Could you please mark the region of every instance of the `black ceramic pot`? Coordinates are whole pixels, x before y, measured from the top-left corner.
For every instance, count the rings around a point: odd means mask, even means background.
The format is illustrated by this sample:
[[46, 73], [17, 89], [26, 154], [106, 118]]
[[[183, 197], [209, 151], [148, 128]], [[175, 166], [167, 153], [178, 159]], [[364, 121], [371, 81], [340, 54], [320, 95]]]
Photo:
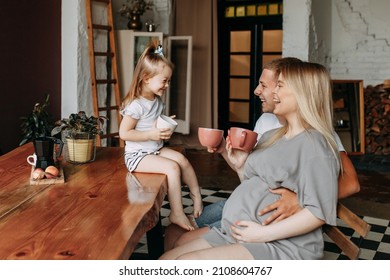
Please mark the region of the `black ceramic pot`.
[[60, 146], [56, 155], [56, 157], [59, 157], [62, 151], [63, 146], [63, 142], [59, 139], [52, 137], [42, 137], [34, 140], [33, 145], [34, 143], [34, 148], [37, 159], [36, 163], [35, 168], [41, 168], [45, 170], [47, 166], [54, 165], [55, 165], [54, 158], [54, 148], [55, 144], [59, 144]]

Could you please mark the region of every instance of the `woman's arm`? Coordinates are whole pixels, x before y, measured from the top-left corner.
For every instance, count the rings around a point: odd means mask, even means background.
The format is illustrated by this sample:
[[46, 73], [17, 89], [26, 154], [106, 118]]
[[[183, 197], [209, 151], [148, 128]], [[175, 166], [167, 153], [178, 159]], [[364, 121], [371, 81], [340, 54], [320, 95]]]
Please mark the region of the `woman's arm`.
[[221, 155], [225, 160], [230, 167], [235, 171], [236, 171], [235, 166], [231, 163], [229, 158], [228, 155], [226, 148], [226, 142], [225, 138], [223, 138], [219, 146], [215, 148], [211, 147], [207, 147], [207, 151], [210, 153], [217, 153], [221, 154]]
[[232, 235], [237, 241], [246, 242], [269, 242], [277, 240], [284, 239], [304, 234], [313, 231], [321, 226], [326, 222], [314, 216], [309, 210], [305, 208], [293, 215], [281, 221], [269, 225], [263, 226], [258, 223], [250, 221], [239, 221], [235, 223], [235, 226], [231, 226]]
[[233, 149], [229, 136], [227, 136], [226, 141], [226, 147], [228, 162], [237, 173], [241, 182], [244, 178], [244, 166], [247, 159], [249, 155], [249, 153], [237, 149]]

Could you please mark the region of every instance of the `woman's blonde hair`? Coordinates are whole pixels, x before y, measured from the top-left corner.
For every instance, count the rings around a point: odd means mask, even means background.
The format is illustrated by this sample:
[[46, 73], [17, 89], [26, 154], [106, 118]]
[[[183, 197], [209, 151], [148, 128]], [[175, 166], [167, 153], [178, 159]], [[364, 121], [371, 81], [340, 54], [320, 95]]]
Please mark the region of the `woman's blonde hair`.
[[144, 84], [143, 82], [145, 78], [150, 78], [156, 75], [161, 72], [161, 67], [170, 67], [173, 71], [174, 67], [172, 62], [165, 57], [162, 51], [162, 46], [160, 45], [158, 40], [152, 40], [147, 47], [143, 52], [139, 58], [135, 68], [133, 78], [131, 82], [129, 90], [122, 102], [122, 108], [123, 108], [130, 103], [135, 99], [141, 96]]
[[[333, 117], [332, 85], [330, 76], [325, 67], [317, 63], [305, 62], [300, 62], [295, 62], [282, 65], [280, 71], [283, 76], [285, 85], [292, 89], [295, 95], [297, 102], [299, 120], [304, 127], [309, 127], [313, 128], [319, 132], [324, 136], [336, 159], [340, 162], [340, 158], [337, 144], [334, 136]], [[281, 138], [287, 131], [287, 125], [285, 125], [270, 139], [260, 146], [260, 149], [270, 145], [277, 139]]]

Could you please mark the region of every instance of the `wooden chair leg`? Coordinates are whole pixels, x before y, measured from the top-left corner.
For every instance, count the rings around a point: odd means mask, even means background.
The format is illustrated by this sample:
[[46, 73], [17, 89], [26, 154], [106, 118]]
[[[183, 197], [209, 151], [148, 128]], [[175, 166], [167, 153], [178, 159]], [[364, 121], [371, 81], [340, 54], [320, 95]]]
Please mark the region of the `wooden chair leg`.
[[349, 226], [353, 229], [362, 237], [366, 237], [366, 236], [370, 230], [371, 226], [359, 217], [346, 207], [342, 204], [339, 201], [338, 205], [337, 216], [342, 220]]
[[[324, 225], [323, 228], [324, 232], [331, 238], [340, 249], [344, 252], [347, 257], [353, 260], [358, 259], [360, 250], [358, 246], [354, 243], [339, 230], [336, 226]], [[367, 235], [370, 230], [371, 226], [358, 216], [342, 204], [338, 202], [337, 215], [339, 218], [356, 232], [363, 238], [367, 236]]]
[[323, 228], [324, 231], [335, 243], [345, 254], [346, 256], [352, 260], [354, 260], [358, 259], [359, 254], [360, 250], [358, 246], [355, 244], [338, 229], [337, 227], [328, 225], [324, 225]]

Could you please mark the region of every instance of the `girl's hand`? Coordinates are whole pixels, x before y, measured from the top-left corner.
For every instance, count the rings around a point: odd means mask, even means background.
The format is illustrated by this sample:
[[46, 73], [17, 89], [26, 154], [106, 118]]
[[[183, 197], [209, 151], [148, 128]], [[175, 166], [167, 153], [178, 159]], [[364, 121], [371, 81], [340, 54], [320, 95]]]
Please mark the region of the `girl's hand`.
[[227, 136], [226, 141], [226, 149], [228, 153], [228, 158], [231, 163], [235, 168], [237, 170], [241, 170], [249, 154], [249, 153], [237, 149], [233, 149], [230, 138], [231, 137]]
[[[170, 136], [174, 133], [168, 128], [157, 128], [157, 118], [154, 122], [152, 130], [150, 131], [150, 135], [149, 139], [155, 141], [164, 140], [168, 140], [172, 137]], [[174, 117], [175, 117], [175, 115], [171, 116]]]
[[149, 139], [155, 141], [163, 140], [167, 140], [171, 138], [172, 132], [169, 128], [164, 128], [160, 129], [156, 128], [149, 131]]
[[250, 221], [238, 221], [235, 223], [236, 224], [231, 226], [232, 236], [239, 242], [264, 242], [263, 238], [262, 237], [262, 230], [263, 226], [258, 223]]

